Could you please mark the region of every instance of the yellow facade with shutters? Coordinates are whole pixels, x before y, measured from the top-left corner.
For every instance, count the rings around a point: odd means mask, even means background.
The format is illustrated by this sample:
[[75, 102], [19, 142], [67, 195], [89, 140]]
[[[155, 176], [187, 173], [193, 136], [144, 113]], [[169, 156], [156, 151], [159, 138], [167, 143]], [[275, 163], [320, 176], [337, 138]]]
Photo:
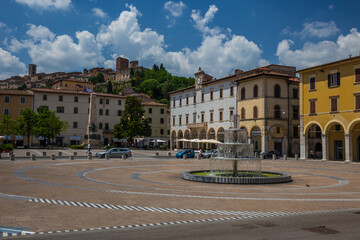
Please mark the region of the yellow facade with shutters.
[[300, 74], [300, 108], [301, 122], [300, 126], [301, 136], [301, 158], [309, 158], [312, 152], [314, 157], [325, 160], [352, 161], [360, 161], [360, 56], [359, 56], [304, 69], [297, 72]]

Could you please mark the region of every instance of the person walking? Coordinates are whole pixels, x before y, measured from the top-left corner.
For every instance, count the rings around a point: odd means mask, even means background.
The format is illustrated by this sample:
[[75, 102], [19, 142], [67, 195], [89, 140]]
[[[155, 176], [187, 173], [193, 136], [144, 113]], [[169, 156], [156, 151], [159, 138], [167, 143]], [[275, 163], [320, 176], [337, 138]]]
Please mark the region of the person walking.
[[314, 151], [311, 149], [310, 152], [310, 157], [311, 159], [315, 159]]
[[90, 143], [88, 143], [87, 148], [88, 149], [86, 153], [90, 153], [91, 151], [91, 147]]

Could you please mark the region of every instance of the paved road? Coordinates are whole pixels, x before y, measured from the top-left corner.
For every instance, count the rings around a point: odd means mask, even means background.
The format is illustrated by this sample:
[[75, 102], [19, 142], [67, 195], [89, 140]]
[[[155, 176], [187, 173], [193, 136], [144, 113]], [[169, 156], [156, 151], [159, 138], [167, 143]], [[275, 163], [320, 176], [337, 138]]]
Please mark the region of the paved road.
[[176, 240], [191, 239], [201, 240], [224, 239], [228, 240], [239, 239], [255, 240], [304, 239], [318, 240], [323, 239], [329, 240], [334, 239], [341, 239], [356, 240], [360, 239], [360, 232], [359, 228], [360, 220], [360, 215], [353, 212], [348, 212], [344, 213], [320, 214], [313, 215], [288, 216], [265, 218], [261, 219], [245, 220], [227, 221], [208, 223], [197, 223], [171, 226], [149, 227], [129, 229], [95, 231], [32, 236], [18, 237], [11, 237], [7, 239], [50, 239], [55, 240], [60, 239], [64, 240], [69, 239], [89, 240], [108, 239], [124, 239], [128, 240], [137, 239], [157, 240], [168, 239]]

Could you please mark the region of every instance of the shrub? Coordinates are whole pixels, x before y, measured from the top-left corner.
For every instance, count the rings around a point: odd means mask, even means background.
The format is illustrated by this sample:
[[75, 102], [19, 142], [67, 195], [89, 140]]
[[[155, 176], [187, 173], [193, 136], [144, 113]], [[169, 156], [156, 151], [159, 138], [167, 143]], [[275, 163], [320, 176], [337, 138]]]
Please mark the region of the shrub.
[[8, 151], [8, 150], [12, 151], [13, 149], [13, 144], [9, 143], [5, 144], [0, 145], [0, 151]]
[[71, 145], [70, 148], [73, 149], [84, 149], [86, 148], [82, 145]]

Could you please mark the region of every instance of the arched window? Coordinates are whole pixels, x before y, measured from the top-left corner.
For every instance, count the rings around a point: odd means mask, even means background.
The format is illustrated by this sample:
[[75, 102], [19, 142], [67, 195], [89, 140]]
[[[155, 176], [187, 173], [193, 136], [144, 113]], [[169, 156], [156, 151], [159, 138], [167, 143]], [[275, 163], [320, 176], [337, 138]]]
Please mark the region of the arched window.
[[253, 109], [253, 117], [254, 119], [258, 118], [258, 111], [257, 106], [254, 106]]
[[258, 87], [256, 84], [253, 89], [253, 97], [256, 98], [258, 97]]
[[279, 105], [275, 105], [274, 110], [274, 117], [280, 119], [281, 117], [281, 110]]
[[281, 96], [281, 90], [280, 85], [276, 84], [274, 87], [274, 97], [276, 98], [280, 98]]
[[241, 90], [241, 100], [244, 100], [245, 98], [245, 88], [244, 86]]
[[243, 107], [241, 110], [241, 118], [242, 120], [245, 119], [245, 110]]

